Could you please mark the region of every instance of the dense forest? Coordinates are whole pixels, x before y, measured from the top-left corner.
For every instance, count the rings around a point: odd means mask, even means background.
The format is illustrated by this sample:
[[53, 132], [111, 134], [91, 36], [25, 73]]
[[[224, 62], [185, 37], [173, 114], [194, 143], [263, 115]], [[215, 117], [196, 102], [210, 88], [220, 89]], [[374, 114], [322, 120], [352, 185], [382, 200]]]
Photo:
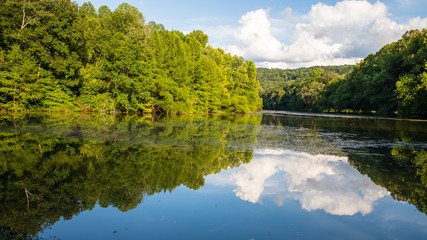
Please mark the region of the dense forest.
[[335, 80], [343, 77], [343, 75], [351, 71], [354, 66], [348, 65], [341, 66], [326, 66], [285, 70], [281, 69], [265, 69], [263, 68], [257, 69], [258, 73], [257, 79], [260, 81], [260, 95], [263, 99], [263, 108], [271, 110], [309, 111], [316, 112], [322, 111], [324, 103], [322, 96], [328, 83]]
[[199, 30], [184, 34], [178, 31], [168, 31], [162, 25], [152, 22], [146, 23], [143, 15], [134, 7], [124, 3], [112, 12], [107, 6], [102, 6], [97, 9], [88, 1], [80, 6], [69, 0], [0, 0], [0, 111], [92, 111], [115, 112], [169, 113], [214, 112], [251, 112], [261, 108], [262, 102], [258, 94], [255, 64], [240, 57], [227, 54], [221, 49], [215, 49], [207, 45], [209, 37]]
[[342, 65], [340, 66], [315, 66], [306, 68], [290, 69], [280, 69], [276, 68], [272, 69], [264, 68], [257, 68], [257, 79], [260, 83], [260, 93], [267, 89], [271, 88], [290, 80], [304, 79], [310, 77], [313, 71], [316, 70], [326, 71], [340, 75], [348, 74], [353, 69], [354, 65]]
[[386, 45], [376, 54], [371, 54], [358, 64], [348, 73], [348, 66], [343, 66], [342, 71], [322, 67], [313, 69], [307, 77], [307, 72], [299, 69], [289, 72], [274, 70], [259, 70], [261, 86], [260, 94], [264, 101], [264, 109], [276, 109], [321, 112], [349, 112], [371, 114], [382, 116], [410, 118], [427, 118], [427, 63], [427, 30], [415, 30], [405, 33], [399, 41]]

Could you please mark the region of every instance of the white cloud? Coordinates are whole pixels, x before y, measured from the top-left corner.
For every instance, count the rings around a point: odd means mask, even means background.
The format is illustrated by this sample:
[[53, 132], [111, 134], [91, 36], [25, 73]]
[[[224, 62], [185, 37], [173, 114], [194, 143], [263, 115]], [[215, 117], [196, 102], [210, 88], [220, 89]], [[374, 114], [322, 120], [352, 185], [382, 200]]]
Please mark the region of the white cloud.
[[311, 24], [321, 28], [326, 27], [343, 28], [365, 26], [371, 23], [376, 19], [385, 17], [387, 14], [387, 9], [384, 3], [379, 2], [372, 4], [366, 1], [344, 1], [342, 2], [338, 2], [335, 6], [331, 6], [321, 3], [312, 6], [312, 8], [308, 15]]
[[276, 68], [285, 69], [292, 68], [290, 67], [292, 66], [285, 62], [277, 62], [263, 61], [261, 62], [257, 62], [257, 66], [259, 67], [268, 68]]
[[283, 44], [274, 37], [271, 33], [271, 26], [270, 21], [267, 16], [267, 11], [263, 9], [261, 9], [254, 11], [250, 12], [243, 16], [239, 21], [241, 25], [241, 29], [235, 36], [236, 40], [244, 45], [244, 48], [236, 45], [230, 45], [228, 50], [234, 53], [234, 54], [241, 55], [251, 56], [251, 58], [259, 59], [278, 60], [282, 58], [282, 52], [276, 50], [284, 48]]
[[[275, 195], [274, 201], [280, 206], [282, 205], [284, 200], [290, 198], [296, 199], [300, 202], [303, 209], [310, 211], [321, 209], [328, 213], [336, 215], [353, 215], [357, 213], [368, 214], [372, 211], [375, 201], [389, 194], [385, 189], [376, 185], [366, 176], [362, 175], [348, 164], [347, 158], [334, 156], [322, 155], [318, 155], [314, 156], [306, 153], [300, 153], [287, 150], [274, 151], [272, 150], [258, 150], [251, 162], [231, 174], [229, 180], [236, 185], [234, 191], [237, 196], [243, 200], [255, 203], [260, 202], [263, 195]], [[267, 180], [274, 175], [279, 173], [283, 175], [284, 183], [280, 184]]]
[[231, 175], [230, 177], [231, 181], [235, 183], [237, 187], [234, 191], [238, 197], [243, 200], [255, 203], [260, 201], [261, 194], [263, 193], [265, 181], [273, 175], [278, 172], [275, 161], [272, 159], [266, 159], [259, 161], [251, 161], [251, 163], [247, 165], [240, 171]]
[[[373, 4], [365, 0], [345, 0], [334, 5], [328, 5], [321, 3], [312, 6], [311, 10], [305, 15], [294, 15], [291, 8], [286, 8], [283, 12], [283, 19], [270, 19], [267, 10], [261, 9], [249, 12], [238, 21], [241, 25], [240, 29], [235, 35], [235, 40], [239, 43], [226, 46], [227, 51], [255, 61], [258, 67], [278, 67], [282, 68], [321, 65], [355, 64], [370, 53], [376, 52], [384, 45], [397, 40], [408, 30], [427, 28], [427, 18], [416, 17], [411, 19], [405, 24], [398, 23], [390, 19], [390, 14], [385, 4], [379, 1]], [[289, 36], [293, 36], [288, 40], [283, 39], [279, 41], [278, 37]], [[292, 23], [293, 29], [289, 29]], [[280, 35], [280, 28], [283, 33]]]

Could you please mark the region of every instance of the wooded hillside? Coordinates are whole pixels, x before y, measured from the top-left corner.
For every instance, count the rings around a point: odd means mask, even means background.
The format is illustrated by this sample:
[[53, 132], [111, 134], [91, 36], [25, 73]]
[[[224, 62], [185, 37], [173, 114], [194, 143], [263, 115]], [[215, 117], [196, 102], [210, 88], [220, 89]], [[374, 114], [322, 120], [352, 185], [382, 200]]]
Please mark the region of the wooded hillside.
[[144, 18], [137, 8], [124, 3], [112, 12], [106, 5], [97, 9], [89, 2], [80, 6], [69, 0], [20, 1], [14, 0], [1, 0], [0, 16], [0, 111], [29, 111], [33, 110], [54, 111], [81, 111], [167, 113], [214, 112], [250, 112], [260, 109], [262, 102], [258, 95], [258, 85], [255, 65], [250, 61], [246, 61], [241, 57], [225, 54], [223, 50], [211, 48], [208, 44], [208, 36], [201, 31], [194, 31], [186, 35], [178, 31], [168, 31], [162, 25], [152, 22], [146, 23]]
[[374, 114], [381, 116], [412, 118], [427, 118], [427, 29], [421, 31], [415, 30], [405, 33], [399, 41], [387, 45], [375, 54], [371, 54], [354, 67], [348, 74], [343, 74], [349, 71], [348, 66], [342, 66], [341, 72], [336, 69], [322, 67], [311, 70], [310, 75], [306, 77], [308, 69], [285, 70], [259, 69], [258, 78], [261, 82], [260, 94], [264, 101], [264, 109], [274, 109], [321, 112], [348, 112], [368, 114]]

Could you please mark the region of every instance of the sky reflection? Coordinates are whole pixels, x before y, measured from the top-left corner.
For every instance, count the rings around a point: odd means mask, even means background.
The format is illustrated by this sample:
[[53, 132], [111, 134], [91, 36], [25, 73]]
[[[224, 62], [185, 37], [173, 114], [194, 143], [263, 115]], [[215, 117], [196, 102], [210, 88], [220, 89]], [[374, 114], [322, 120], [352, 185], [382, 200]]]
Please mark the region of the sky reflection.
[[215, 185], [233, 185], [236, 196], [245, 201], [256, 203], [262, 203], [262, 199], [266, 197], [273, 197], [278, 206], [282, 206], [287, 199], [293, 199], [300, 202], [302, 209], [309, 211], [321, 210], [334, 215], [354, 215], [358, 213], [365, 215], [371, 213], [377, 200], [389, 195], [386, 189], [375, 184], [366, 176], [362, 175], [348, 163], [347, 157], [342, 157], [326, 155], [315, 155], [287, 150], [279, 150], [264, 149], [255, 151], [254, 157], [250, 163], [221, 175], [207, 177], [207, 183]]

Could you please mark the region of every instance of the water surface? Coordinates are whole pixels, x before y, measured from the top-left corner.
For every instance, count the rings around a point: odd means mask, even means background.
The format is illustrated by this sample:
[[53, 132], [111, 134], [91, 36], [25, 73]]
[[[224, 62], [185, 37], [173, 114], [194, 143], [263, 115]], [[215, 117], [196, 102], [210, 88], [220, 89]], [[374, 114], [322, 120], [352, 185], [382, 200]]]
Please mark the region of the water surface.
[[426, 163], [427, 137], [427, 124], [423, 122], [368, 118], [338, 118], [327, 116], [305, 116], [289, 115], [278, 112], [265, 112], [258, 114], [235, 116], [180, 116], [154, 120], [135, 115], [60, 115], [50, 114], [0, 115], [0, 238], [9, 239], [43, 238], [48, 239], [326, 239], [427, 239], [427, 167]]

